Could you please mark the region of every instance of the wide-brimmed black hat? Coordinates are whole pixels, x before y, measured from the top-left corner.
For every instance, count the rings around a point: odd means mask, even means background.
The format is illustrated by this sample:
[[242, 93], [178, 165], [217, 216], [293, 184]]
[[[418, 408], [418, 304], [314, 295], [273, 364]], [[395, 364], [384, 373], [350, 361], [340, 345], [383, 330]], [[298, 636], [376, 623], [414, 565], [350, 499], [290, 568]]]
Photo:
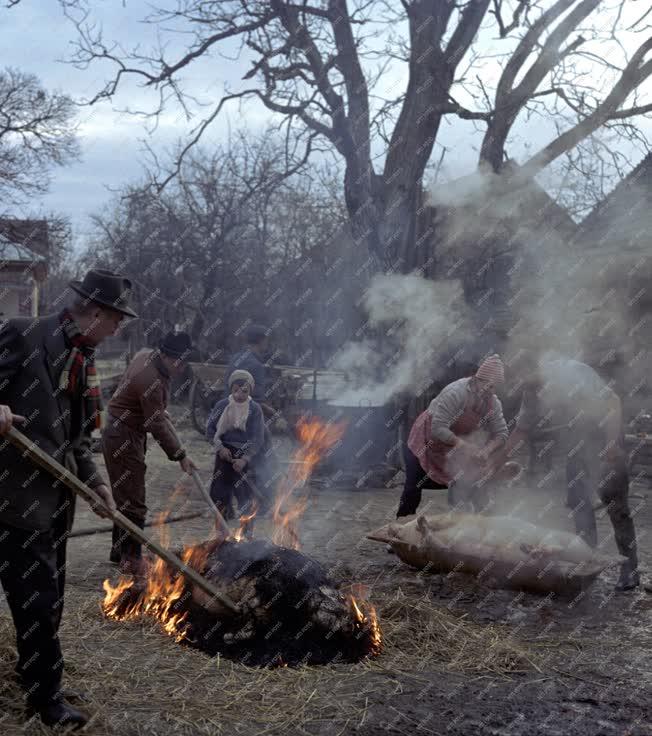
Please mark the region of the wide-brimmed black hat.
[[193, 350], [191, 338], [186, 332], [168, 332], [159, 345], [159, 349], [165, 354], [174, 358], [184, 358]]
[[93, 269], [87, 272], [82, 282], [75, 280], [70, 282], [69, 286], [80, 295], [104, 307], [109, 308], [130, 317], [139, 316], [129, 307], [128, 302], [131, 290], [131, 280], [105, 269]]

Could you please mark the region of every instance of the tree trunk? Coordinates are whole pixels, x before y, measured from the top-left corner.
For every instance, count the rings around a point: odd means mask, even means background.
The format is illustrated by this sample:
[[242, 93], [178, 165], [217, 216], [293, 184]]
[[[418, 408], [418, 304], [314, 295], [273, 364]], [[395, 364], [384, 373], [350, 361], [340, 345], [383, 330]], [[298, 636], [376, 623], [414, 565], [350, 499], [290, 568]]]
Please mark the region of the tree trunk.
[[407, 273], [421, 266], [419, 255], [419, 251], [416, 247], [417, 229], [417, 212], [421, 198], [422, 185], [420, 181], [408, 189], [394, 188], [388, 198], [385, 189], [378, 186], [381, 177], [375, 177], [375, 190], [364, 205], [356, 210], [349, 209], [351, 230], [357, 243], [367, 248], [370, 272]]

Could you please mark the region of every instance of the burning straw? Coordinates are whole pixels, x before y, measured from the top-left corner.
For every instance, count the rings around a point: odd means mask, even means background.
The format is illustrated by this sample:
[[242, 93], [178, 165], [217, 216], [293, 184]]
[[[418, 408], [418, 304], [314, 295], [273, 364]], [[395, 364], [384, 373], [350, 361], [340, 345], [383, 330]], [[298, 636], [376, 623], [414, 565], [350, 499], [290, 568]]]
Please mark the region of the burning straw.
[[115, 586], [104, 580], [105, 597], [103, 608], [106, 615], [117, 620], [134, 620], [144, 615], [158, 619], [165, 631], [179, 642], [185, 642], [213, 655], [220, 653], [238, 659], [246, 655], [251, 664], [321, 664], [338, 660], [353, 661], [379, 652], [381, 637], [374, 608], [364, 600], [342, 595], [318, 562], [300, 553], [296, 523], [307, 507], [308, 496], [294, 496], [297, 487], [303, 488], [315, 465], [341, 437], [345, 427], [314, 420], [301, 422], [299, 428], [301, 444], [287, 475], [279, 485], [273, 510], [274, 544], [262, 541], [245, 541], [256, 511], [240, 518], [240, 529], [226, 540], [215, 540], [186, 547], [180, 555], [184, 563], [206, 577], [221, 592], [239, 604], [238, 612], [228, 611], [189, 584], [159, 559], [143, 580], [123, 578]]

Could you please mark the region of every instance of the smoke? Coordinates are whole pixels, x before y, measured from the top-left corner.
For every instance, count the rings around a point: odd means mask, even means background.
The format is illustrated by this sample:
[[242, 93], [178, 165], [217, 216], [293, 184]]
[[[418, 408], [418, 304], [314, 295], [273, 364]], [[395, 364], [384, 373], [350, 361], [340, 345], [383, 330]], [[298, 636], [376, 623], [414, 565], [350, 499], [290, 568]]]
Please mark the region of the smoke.
[[347, 372], [346, 388], [343, 387], [331, 404], [354, 406], [361, 405], [380, 406], [405, 390], [415, 395], [437, 378], [438, 362], [452, 336], [458, 339], [468, 334], [468, 317], [459, 281], [430, 281], [417, 274], [404, 275], [390, 274], [374, 276], [363, 298], [363, 305], [368, 316], [367, 328], [377, 336], [346, 344], [333, 361], [333, 368]]
[[[539, 352], [555, 351], [595, 366], [608, 363], [623, 344], [622, 338], [633, 327], [628, 292], [632, 268], [640, 257], [634, 249], [618, 248], [617, 244], [635, 201], [641, 201], [635, 185], [628, 186], [628, 194], [612, 205], [602, 218], [594, 219], [591, 227], [579, 228], [565, 211], [558, 207], [535, 181], [521, 182], [516, 188], [510, 178], [513, 168], [509, 166], [505, 176], [482, 170], [441, 187], [430, 187], [428, 200], [440, 215], [439, 232], [445, 232], [439, 253], [459, 270], [478, 283], [478, 302], [473, 310], [477, 330], [481, 332], [487, 321], [481, 298], [500, 306], [493, 311], [505, 319], [503, 353], [508, 363], [524, 350]], [[482, 272], [495, 267], [498, 273], [483, 285]], [[504, 289], [503, 301], [495, 292]]]

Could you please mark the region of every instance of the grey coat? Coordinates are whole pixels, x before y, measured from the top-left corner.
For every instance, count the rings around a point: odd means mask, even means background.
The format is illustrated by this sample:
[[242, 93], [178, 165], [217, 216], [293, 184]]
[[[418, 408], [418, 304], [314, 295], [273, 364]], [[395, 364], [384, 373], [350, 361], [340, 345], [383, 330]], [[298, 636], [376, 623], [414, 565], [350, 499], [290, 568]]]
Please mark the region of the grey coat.
[[[16, 426], [45, 452], [51, 455], [90, 486], [95, 487], [105, 482], [97, 473], [90, 446], [93, 425], [84, 418], [84, 402], [80, 399], [81, 426], [72, 437], [71, 420], [72, 401], [68, 392], [58, 390], [58, 382], [69, 352], [56, 314], [38, 318], [14, 318], [5, 323], [0, 331], [0, 404], [7, 404], [14, 413], [25, 416], [28, 423]], [[68, 529], [72, 526], [75, 496], [60, 482], [26, 458], [5, 439], [0, 444], [0, 522], [26, 529], [43, 530], [64, 524]]]

